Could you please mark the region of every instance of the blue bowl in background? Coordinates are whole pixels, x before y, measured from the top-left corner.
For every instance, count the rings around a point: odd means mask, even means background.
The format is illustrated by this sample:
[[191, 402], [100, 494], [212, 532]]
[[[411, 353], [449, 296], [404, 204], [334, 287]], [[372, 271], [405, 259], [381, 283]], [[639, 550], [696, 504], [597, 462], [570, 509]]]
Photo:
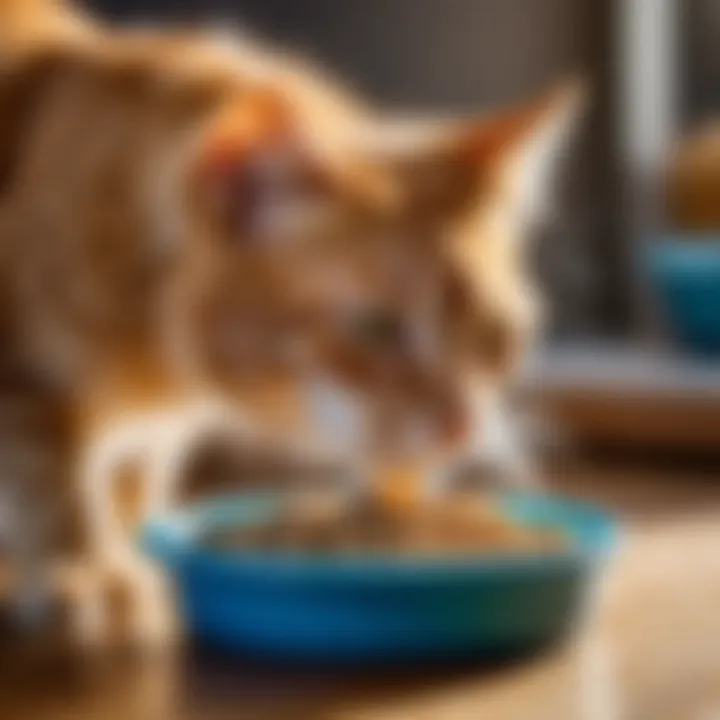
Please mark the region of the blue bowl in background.
[[515, 494], [500, 497], [505, 511], [522, 523], [563, 529], [571, 539], [571, 549], [561, 554], [530, 557], [512, 556], [479, 556], [450, 559], [416, 559], [368, 556], [315, 556], [290, 552], [263, 553], [256, 550], [220, 552], [205, 548], [200, 540], [207, 529], [266, 522], [282, 511], [283, 501], [279, 495], [242, 494], [199, 505], [153, 522], [144, 529], [143, 542], [146, 551], [164, 565], [173, 576], [188, 629], [193, 636], [241, 653], [283, 660], [331, 662], [411, 661], [506, 658], [523, 654], [565, 638], [582, 617], [593, 579], [616, 538], [616, 526], [605, 513], [584, 505], [542, 497]]
[[720, 352], [720, 235], [716, 239], [711, 237], [664, 239], [652, 241], [646, 251], [646, 261], [652, 281], [672, 332], [685, 349], [699, 355], [717, 356]]

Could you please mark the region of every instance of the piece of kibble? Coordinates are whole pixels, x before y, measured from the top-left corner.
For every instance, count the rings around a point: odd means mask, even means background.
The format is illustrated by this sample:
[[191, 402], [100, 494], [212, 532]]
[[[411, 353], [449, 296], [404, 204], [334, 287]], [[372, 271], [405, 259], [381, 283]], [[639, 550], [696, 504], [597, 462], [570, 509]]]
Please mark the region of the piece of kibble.
[[374, 494], [378, 502], [394, 512], [409, 512], [421, 505], [423, 498], [421, 475], [416, 468], [400, 466], [386, 469], [377, 473], [374, 482]]
[[408, 501], [404, 492], [380, 499], [375, 495], [350, 504], [324, 499], [293, 504], [277, 521], [260, 527], [218, 532], [208, 538], [209, 546], [224, 550], [243, 547], [272, 550], [290, 549], [317, 554], [387, 553], [391, 555], [433, 557], [467, 554], [556, 552], [568, 548], [569, 540], [557, 531], [520, 525], [504, 515], [491, 501], [448, 500], [431, 504]]

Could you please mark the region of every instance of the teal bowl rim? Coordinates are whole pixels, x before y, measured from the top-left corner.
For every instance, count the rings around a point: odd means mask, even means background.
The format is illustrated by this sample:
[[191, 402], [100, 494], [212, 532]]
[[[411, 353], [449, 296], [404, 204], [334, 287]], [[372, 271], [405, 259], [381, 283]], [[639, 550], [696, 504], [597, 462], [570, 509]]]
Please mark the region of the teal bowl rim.
[[716, 241], [720, 244], [720, 231], [690, 231], [674, 230], [670, 229], [665, 231], [650, 234], [645, 237], [648, 244], [657, 244], [698, 245], [703, 245], [708, 246]]
[[650, 237], [640, 248], [640, 257], [656, 271], [681, 271], [688, 270], [704, 272], [714, 272], [720, 269], [720, 234], [690, 234], [686, 236], [679, 234], [674, 235], [670, 234]]
[[[544, 508], [547, 516], [546, 522], [536, 521], [530, 524], [563, 527], [576, 526], [570, 549], [561, 552], [538, 555], [465, 555], [453, 557], [402, 556], [357, 554], [320, 556], [292, 551], [265, 553], [254, 550], [223, 553], [206, 548], [196, 542], [197, 535], [211, 525], [242, 522], [241, 514], [267, 517], [279, 511], [279, 497], [271, 493], [248, 493], [223, 496], [151, 521], [142, 530], [140, 542], [145, 552], [172, 569], [179, 570], [188, 567], [200, 567], [230, 574], [237, 573], [267, 581], [334, 582], [348, 580], [387, 585], [412, 581], [466, 581], [470, 577], [493, 577], [534, 573], [563, 572], [602, 562], [618, 545], [621, 535], [618, 523], [605, 511], [588, 503], [527, 493], [502, 493], [500, 502], [521, 522], [529, 507]], [[554, 513], [567, 516], [566, 523], [549, 520]]]

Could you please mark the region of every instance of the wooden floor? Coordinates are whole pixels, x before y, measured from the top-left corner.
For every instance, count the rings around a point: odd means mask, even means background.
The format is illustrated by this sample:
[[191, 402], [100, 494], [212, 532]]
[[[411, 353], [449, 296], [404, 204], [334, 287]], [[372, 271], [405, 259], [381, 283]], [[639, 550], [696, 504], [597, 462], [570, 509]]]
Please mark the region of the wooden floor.
[[626, 463], [604, 466], [583, 464], [558, 469], [547, 479], [551, 487], [565, 493], [599, 501], [614, 509], [625, 520], [627, 531], [623, 549], [600, 588], [598, 606], [592, 622], [567, 646], [538, 657], [508, 666], [376, 671], [369, 672], [270, 667], [222, 656], [197, 648], [187, 648], [163, 658], [70, 658], [64, 649], [40, 636], [31, 641], [0, 640], [0, 718], [29, 720], [157, 718], [200, 720], [247, 718], [410, 720], [459, 720], [478, 718], [493, 720], [706, 720], [720, 717], [720, 467], [700, 470], [681, 465], [660, 470]]

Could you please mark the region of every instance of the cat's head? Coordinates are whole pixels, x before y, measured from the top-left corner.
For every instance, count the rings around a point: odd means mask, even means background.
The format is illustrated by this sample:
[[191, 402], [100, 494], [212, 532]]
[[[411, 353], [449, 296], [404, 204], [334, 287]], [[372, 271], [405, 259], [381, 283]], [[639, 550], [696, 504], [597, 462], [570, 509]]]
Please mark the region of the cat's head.
[[496, 381], [512, 366], [535, 325], [535, 309], [522, 266], [522, 228], [550, 150], [570, 112], [567, 92], [511, 113], [481, 120], [428, 126], [375, 122], [343, 144], [308, 122], [279, 94], [265, 90], [239, 99], [202, 134], [189, 177], [188, 202], [193, 211], [192, 231], [178, 280], [181, 351], [199, 375], [230, 391], [287, 378], [307, 389], [308, 417], [352, 444], [431, 448], [461, 437], [470, 422], [464, 380], [470, 366]]

